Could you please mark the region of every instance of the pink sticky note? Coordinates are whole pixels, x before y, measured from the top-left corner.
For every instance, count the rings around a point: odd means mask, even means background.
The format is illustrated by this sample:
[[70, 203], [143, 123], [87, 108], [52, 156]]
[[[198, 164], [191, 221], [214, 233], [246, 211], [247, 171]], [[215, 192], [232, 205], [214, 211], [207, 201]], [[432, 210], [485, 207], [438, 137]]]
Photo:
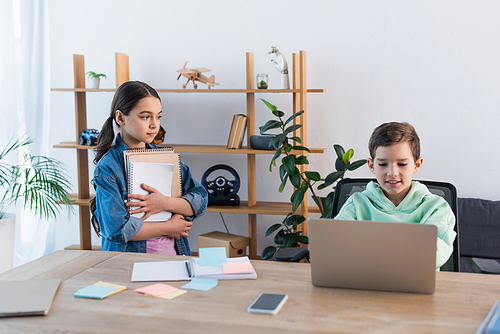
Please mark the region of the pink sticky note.
[[165, 284], [160, 283], [152, 285], [141, 288], [136, 289], [133, 291], [140, 293], [146, 294], [157, 297], [158, 296], [168, 293], [170, 293], [174, 292], [178, 290], [178, 288]]
[[250, 263], [246, 262], [236, 262], [232, 263], [222, 263], [224, 275], [225, 274], [233, 274], [248, 273], [252, 273], [252, 271]]

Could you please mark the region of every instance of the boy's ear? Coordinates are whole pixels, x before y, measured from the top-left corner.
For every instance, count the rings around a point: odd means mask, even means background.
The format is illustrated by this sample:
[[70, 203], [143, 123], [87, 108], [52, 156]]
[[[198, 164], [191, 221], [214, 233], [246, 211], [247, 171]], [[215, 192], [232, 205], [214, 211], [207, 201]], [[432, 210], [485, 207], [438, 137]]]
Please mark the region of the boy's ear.
[[418, 172], [421, 167], [423, 163], [423, 159], [424, 158], [420, 157], [416, 160], [414, 170], [414, 173]]
[[375, 174], [374, 167], [374, 163], [372, 159], [371, 158], [367, 158], [367, 163], [369, 168], [371, 172]]

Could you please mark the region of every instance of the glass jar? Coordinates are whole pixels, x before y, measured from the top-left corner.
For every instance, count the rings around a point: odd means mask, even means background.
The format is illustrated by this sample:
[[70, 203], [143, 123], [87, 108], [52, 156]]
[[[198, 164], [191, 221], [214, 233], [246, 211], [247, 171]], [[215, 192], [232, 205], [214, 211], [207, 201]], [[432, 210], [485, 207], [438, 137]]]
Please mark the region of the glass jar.
[[267, 89], [268, 87], [268, 75], [264, 73], [261, 73], [257, 74], [257, 88], [260, 89]]

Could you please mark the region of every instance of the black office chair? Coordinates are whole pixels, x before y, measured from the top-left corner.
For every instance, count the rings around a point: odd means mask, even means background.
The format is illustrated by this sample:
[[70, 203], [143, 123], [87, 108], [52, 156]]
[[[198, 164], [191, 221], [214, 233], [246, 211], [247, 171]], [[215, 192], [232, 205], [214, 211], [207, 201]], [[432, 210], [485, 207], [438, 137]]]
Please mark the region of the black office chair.
[[[443, 197], [449, 204], [455, 216], [456, 220], [454, 229], [456, 233], [456, 237], [453, 245], [454, 249], [452, 254], [448, 261], [439, 269], [442, 271], [450, 271], [459, 272], [460, 264], [459, 253], [459, 223], [457, 205], [457, 194], [456, 189], [452, 184], [445, 182], [429, 181], [417, 180], [426, 186], [431, 193]], [[351, 179], [347, 178], [339, 181], [336, 186], [333, 203], [331, 218], [335, 217], [349, 197], [354, 193], [364, 191], [367, 185], [371, 181], [377, 182], [375, 179], [364, 179], [360, 178]]]

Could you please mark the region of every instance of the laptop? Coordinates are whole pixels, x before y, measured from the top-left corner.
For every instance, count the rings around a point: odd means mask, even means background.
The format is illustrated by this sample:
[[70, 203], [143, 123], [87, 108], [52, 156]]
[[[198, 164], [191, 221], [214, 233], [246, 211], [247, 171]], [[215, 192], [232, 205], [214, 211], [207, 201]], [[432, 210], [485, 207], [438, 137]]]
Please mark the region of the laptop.
[[413, 293], [433, 294], [435, 290], [437, 227], [433, 225], [429, 225], [410, 223], [396, 223], [365, 221], [348, 221], [328, 219], [309, 219], [308, 229], [312, 282], [313, 286]]

